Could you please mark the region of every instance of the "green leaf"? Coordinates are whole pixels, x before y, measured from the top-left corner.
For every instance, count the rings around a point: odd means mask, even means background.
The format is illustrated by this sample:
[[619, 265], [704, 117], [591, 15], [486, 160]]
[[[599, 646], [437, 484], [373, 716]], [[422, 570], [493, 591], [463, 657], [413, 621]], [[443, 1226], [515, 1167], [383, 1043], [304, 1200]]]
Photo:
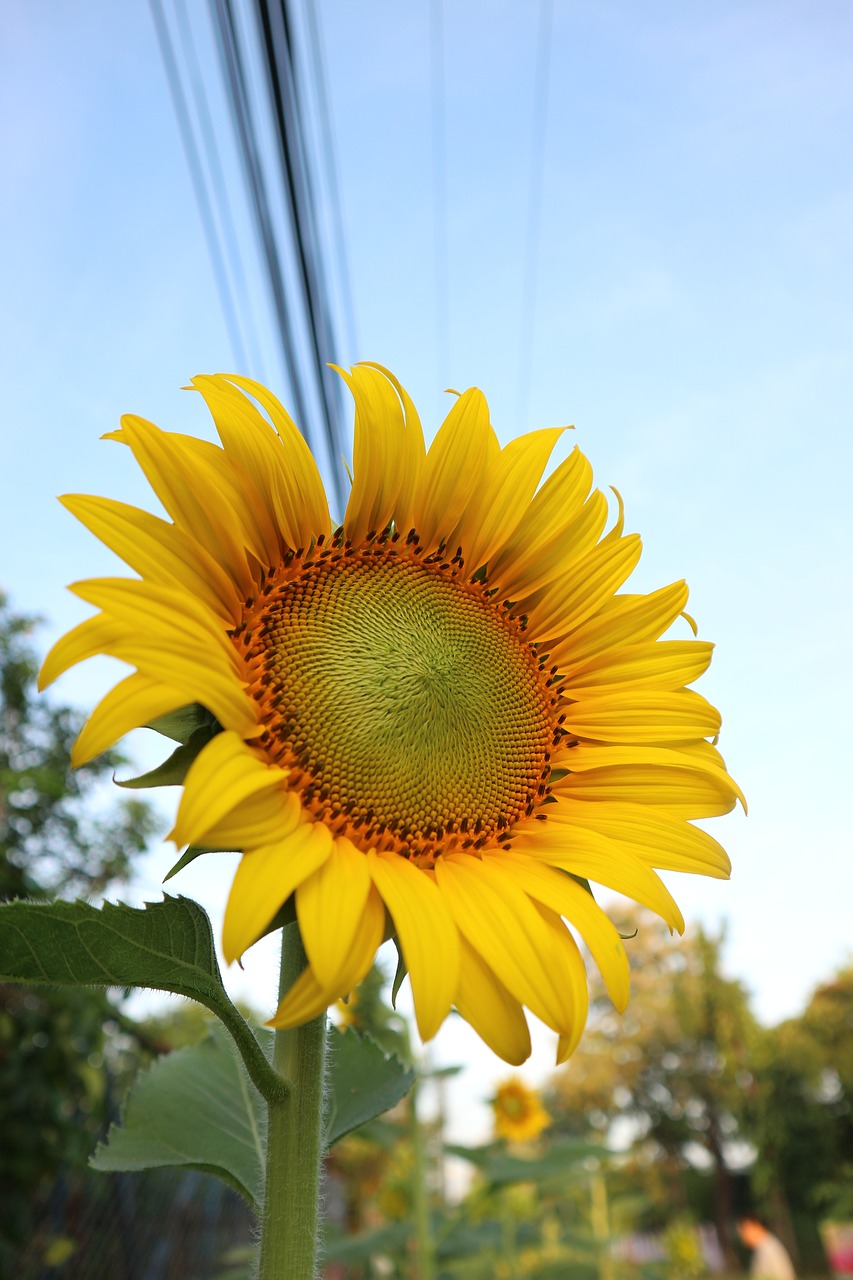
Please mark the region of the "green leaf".
[[[133, 1170], [163, 1166], [186, 1165], [221, 1177], [253, 1203], [261, 1196], [262, 1140], [265, 1107], [260, 1094], [245, 1074], [232, 1042], [216, 1026], [201, 1044], [165, 1055], [136, 1082], [127, 1099], [120, 1128], [114, 1125], [93, 1158], [93, 1167], [106, 1171]], [[385, 1054], [375, 1042], [349, 1028], [345, 1033], [329, 1025], [330, 1059], [326, 1137], [328, 1146], [393, 1107], [413, 1085], [416, 1074], [393, 1056]], [[274, 1036], [265, 1030], [258, 1033], [262, 1047], [270, 1053]]]
[[568, 1173], [575, 1171], [589, 1158], [605, 1159], [611, 1155], [607, 1148], [600, 1145], [577, 1140], [551, 1144], [541, 1156], [528, 1158], [511, 1155], [504, 1150], [502, 1144], [491, 1144], [485, 1147], [473, 1148], [451, 1145], [444, 1147], [447, 1153], [459, 1156], [475, 1164], [480, 1170], [485, 1181], [494, 1186], [523, 1182], [540, 1182], [557, 1177], [565, 1178]]
[[411, 1226], [403, 1221], [381, 1226], [354, 1236], [326, 1237], [323, 1242], [322, 1257], [324, 1262], [336, 1262], [352, 1266], [366, 1262], [375, 1254], [395, 1253], [405, 1251], [411, 1236]]
[[153, 719], [145, 726], [180, 743], [186, 743], [199, 728], [210, 726], [220, 727], [214, 717], [201, 704], [195, 703]]
[[177, 748], [167, 760], [144, 774], [137, 777], [125, 780], [114, 779], [118, 786], [130, 789], [140, 789], [183, 784], [189, 769], [205, 745], [220, 731], [218, 726], [201, 726], [194, 731], [188, 740]]
[[286, 1087], [268, 1062], [253, 1032], [229, 998], [221, 982], [209, 919], [199, 904], [187, 898], [166, 896], [163, 901], [138, 908], [106, 903], [100, 909], [83, 902], [36, 903], [17, 901], [0, 905], [0, 982], [22, 982], [42, 984], [144, 987], [186, 996], [206, 1006], [223, 1022], [236, 1041], [250, 1075], [266, 1097], [281, 1096]]
[[112, 1125], [104, 1142], [99, 1145], [89, 1164], [101, 1171], [138, 1171], [158, 1167], [187, 1167], [217, 1176], [244, 1196], [254, 1208], [260, 1204], [263, 1188], [263, 1144], [264, 1106], [260, 1095], [248, 1078], [231, 1039], [216, 1025], [201, 1043], [165, 1055], [137, 1079], [124, 1104], [121, 1126]]
[[391, 1108], [404, 1097], [414, 1084], [415, 1072], [393, 1055], [386, 1055], [374, 1041], [351, 1028], [343, 1032], [337, 1027], [329, 1026], [330, 1071], [329, 1076], [329, 1107], [326, 1123], [326, 1140], [330, 1147], [343, 1136]]

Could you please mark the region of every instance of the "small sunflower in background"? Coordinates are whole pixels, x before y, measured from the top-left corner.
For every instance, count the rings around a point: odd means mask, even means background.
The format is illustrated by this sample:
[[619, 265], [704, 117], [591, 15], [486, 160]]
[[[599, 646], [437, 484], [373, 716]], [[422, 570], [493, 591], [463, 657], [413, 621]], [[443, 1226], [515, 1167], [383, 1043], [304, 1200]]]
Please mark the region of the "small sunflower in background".
[[243, 854], [228, 898], [223, 935], [225, 957], [232, 962], [268, 930], [286, 905], [298, 920], [308, 963], [270, 1020], [277, 1028], [303, 1024], [358, 987], [384, 938], [394, 936], [409, 975], [419, 1033], [428, 1041], [454, 1006], [500, 1058], [519, 1065], [531, 1052], [526, 1009], [558, 1033], [558, 1062], [566, 1059], [580, 1038], [589, 1006], [584, 964], [569, 923], [583, 935], [618, 1010], [629, 998], [628, 960], [620, 936], [589, 890], [590, 880], [633, 898], [681, 931], [682, 916], [656, 868], [726, 877], [730, 863], [720, 844], [690, 820], [725, 813], [742, 797], [715, 746], [720, 714], [690, 686], [708, 667], [712, 646], [688, 633], [684, 581], [644, 595], [620, 592], [640, 558], [640, 538], [624, 532], [622, 504], [608, 532], [608, 501], [592, 484], [591, 465], [577, 448], [542, 481], [561, 428], [533, 431], [500, 448], [483, 394], [474, 387], [458, 396], [427, 451], [415, 406], [397, 378], [376, 364], [340, 371], [356, 401], [352, 488], [342, 524], [334, 524], [318, 469], [304, 438], [275, 397], [258, 383], [231, 374], [193, 378], [213, 417], [222, 447], [127, 416], [109, 438], [128, 446], [170, 518], [166, 520], [112, 499], [71, 494], [63, 504], [140, 576], [79, 582], [70, 589], [99, 611], [60, 640], [45, 660], [42, 686], [92, 654], [111, 654], [134, 669], [97, 706], [75, 745], [74, 762], [82, 765], [136, 726], [180, 723], [182, 794], [172, 838], [187, 854], [234, 849]]
[[521, 1143], [533, 1141], [548, 1127], [551, 1118], [545, 1109], [537, 1090], [527, 1087], [519, 1076], [511, 1076], [498, 1086], [492, 1102], [495, 1135], [510, 1142]]

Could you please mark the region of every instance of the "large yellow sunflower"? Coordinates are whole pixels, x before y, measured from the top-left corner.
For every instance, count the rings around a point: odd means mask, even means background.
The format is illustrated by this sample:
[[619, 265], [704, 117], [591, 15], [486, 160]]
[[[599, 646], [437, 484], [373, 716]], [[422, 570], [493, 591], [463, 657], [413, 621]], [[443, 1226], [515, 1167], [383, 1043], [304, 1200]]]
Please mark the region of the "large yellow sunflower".
[[183, 754], [191, 758], [172, 837], [179, 846], [243, 852], [227, 902], [222, 945], [230, 963], [267, 931], [285, 904], [295, 910], [309, 963], [270, 1021], [281, 1028], [309, 1020], [360, 983], [384, 938], [393, 933], [409, 974], [419, 1032], [429, 1040], [453, 1006], [499, 1056], [516, 1065], [530, 1053], [525, 1007], [558, 1033], [560, 1062], [572, 1052], [584, 1026], [588, 1000], [584, 964], [568, 921], [585, 939], [618, 1009], [629, 999], [629, 972], [623, 941], [588, 889], [588, 880], [629, 895], [681, 931], [683, 917], [654, 868], [726, 876], [730, 866], [722, 846], [688, 820], [725, 813], [740, 795], [713, 743], [720, 715], [691, 685], [710, 662], [711, 645], [693, 638], [660, 639], [686, 608], [687, 588], [682, 581], [648, 594], [617, 594], [641, 556], [639, 536], [623, 533], [623, 514], [606, 534], [607, 504], [578, 448], [541, 483], [559, 428], [531, 432], [501, 448], [480, 390], [460, 394], [427, 451], [415, 406], [396, 378], [376, 364], [341, 372], [355, 399], [354, 479], [342, 526], [334, 526], [316, 463], [297, 427], [269, 391], [244, 377], [217, 375], [192, 380], [211, 411], [223, 447], [162, 429], [131, 415], [109, 437], [129, 446], [171, 521], [107, 498], [67, 495], [63, 504], [140, 576], [80, 582], [70, 589], [100, 611], [59, 640], [44, 663], [42, 685], [91, 654], [109, 654], [136, 668], [99, 703], [75, 744], [76, 765], [100, 753], [128, 731], [183, 708], [197, 728]]

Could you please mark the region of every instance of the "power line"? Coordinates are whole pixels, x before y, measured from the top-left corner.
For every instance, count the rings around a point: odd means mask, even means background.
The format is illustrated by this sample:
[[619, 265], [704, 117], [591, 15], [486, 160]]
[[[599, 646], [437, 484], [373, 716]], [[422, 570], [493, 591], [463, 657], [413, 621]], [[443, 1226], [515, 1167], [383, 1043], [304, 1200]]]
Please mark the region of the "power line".
[[253, 318], [253, 310], [248, 300], [248, 289], [221, 159], [206, 93], [186, 8], [182, 0], [177, 0], [174, 9], [185, 62], [188, 69], [195, 107], [214, 195], [219, 211], [219, 220], [226, 252], [230, 261], [232, 279], [242, 304], [239, 308], [243, 331], [252, 350], [252, 367], [244, 370], [265, 381], [262, 356]]
[[[344, 450], [340, 422], [340, 389], [324, 366], [335, 355], [321, 253], [316, 232], [317, 223], [310, 171], [307, 161], [305, 135], [295, 74], [291, 22], [286, 0], [255, 0], [255, 10], [258, 21], [275, 123], [283, 190], [295, 252], [297, 275], [305, 307], [309, 342], [315, 367], [324, 429], [332, 459], [336, 460]], [[338, 499], [343, 500], [339, 485], [339, 468], [333, 467]]]
[[337, 266], [339, 290], [344, 314], [348, 348], [354, 356], [358, 351], [358, 336], [346, 247], [343, 204], [339, 182], [326, 69], [318, 19], [318, 7], [310, 0], [305, 6], [306, 25], [319, 119], [319, 133], [324, 163], [332, 220]]
[[550, 55], [553, 9], [552, 0], [540, 0], [537, 49], [535, 69], [529, 197], [522, 290], [518, 396], [517, 403], [517, 428], [522, 429], [528, 411], [531, 379], [542, 198], [544, 175], [545, 143], [550, 75]]
[[218, 236], [186, 100], [181, 85], [178, 67], [168, 27], [160, 0], [149, 0], [150, 7], [174, 109], [195, 195], [233, 355], [238, 367], [245, 367], [246, 357], [225, 263]]
[[292, 392], [297, 420], [308, 433], [308, 407], [303, 387], [304, 381], [297, 363], [294, 345], [291, 340], [293, 327], [282, 265], [274, 233], [272, 214], [248, 97], [245, 70], [230, 0], [211, 0], [214, 33], [228, 93], [230, 110], [266, 270], [277, 327], [277, 336]]
[[430, 0], [430, 54], [432, 93], [433, 190], [434, 218], [436, 358], [439, 385], [450, 379], [449, 332], [449, 292], [446, 173], [446, 123], [443, 16], [443, 0]]

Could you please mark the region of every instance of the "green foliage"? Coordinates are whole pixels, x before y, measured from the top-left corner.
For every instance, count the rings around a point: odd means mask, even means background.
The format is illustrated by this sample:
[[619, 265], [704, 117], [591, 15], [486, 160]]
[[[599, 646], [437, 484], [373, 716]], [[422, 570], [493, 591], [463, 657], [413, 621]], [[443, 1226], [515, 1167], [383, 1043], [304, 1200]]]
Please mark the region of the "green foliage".
[[394, 1055], [407, 1063], [411, 1063], [411, 1051], [409, 1029], [405, 1019], [386, 1003], [384, 993], [387, 980], [380, 967], [375, 963], [343, 1009], [342, 1021], [345, 1025], [350, 1026], [367, 1035], [386, 1052]]
[[351, 1028], [344, 1032], [332, 1027], [330, 1033], [329, 1102], [326, 1121], [327, 1144], [331, 1146], [344, 1136], [392, 1108], [409, 1092], [415, 1081], [415, 1071], [404, 1066], [398, 1057], [387, 1053], [368, 1036], [359, 1033]]
[[107, 903], [100, 909], [81, 902], [28, 903], [16, 902], [0, 906], [0, 981], [153, 988], [192, 998], [216, 1014], [235, 1038], [253, 1081], [267, 1097], [281, 1095], [283, 1083], [270, 1066], [248, 1024], [229, 999], [221, 981], [209, 920], [201, 907], [190, 899], [165, 897], [162, 903], [151, 903], [142, 908]]
[[[36, 693], [37, 658], [29, 639], [36, 620], [14, 614], [0, 592], [0, 899], [43, 898], [58, 893], [100, 894], [112, 882], [126, 874], [134, 856], [143, 849], [153, 824], [148, 806], [136, 800], [111, 805], [97, 804], [102, 785], [123, 759], [112, 751], [76, 772], [70, 769], [70, 747], [82, 725], [83, 715]], [[102, 991], [33, 989], [4, 983], [0, 988], [0, 1185], [0, 1274], [15, 1274], [17, 1252], [30, 1237], [42, 1193], [58, 1177], [81, 1171], [110, 1111], [112, 1091], [123, 1088], [143, 1047], [136, 1032]]]
[[[121, 1125], [113, 1125], [90, 1163], [101, 1171], [137, 1171], [159, 1167], [187, 1167], [218, 1176], [257, 1208], [262, 1198], [265, 1109], [261, 1095], [249, 1079], [233, 1042], [215, 1023], [201, 1042], [161, 1056], [135, 1083], [125, 1103]], [[368, 1039], [351, 1030], [343, 1033], [332, 1026], [327, 1094], [326, 1139], [328, 1146], [395, 1105], [411, 1087], [415, 1074]], [[263, 1052], [271, 1053], [271, 1032], [258, 1033]]]
[[744, 1120], [758, 1153], [751, 1178], [756, 1197], [770, 1212], [787, 1243], [796, 1236], [801, 1262], [808, 1268], [820, 1268], [824, 1259], [816, 1224], [822, 1219], [851, 1216], [850, 1169], [853, 1164], [853, 1055], [850, 1048], [853, 1028], [853, 970], [847, 968], [816, 990], [802, 1017], [790, 1019], [763, 1033], [754, 1065], [752, 1086], [745, 1099]]
[[[732, 1217], [749, 1203], [764, 1214], [792, 1252], [799, 1252], [803, 1268], [824, 1268], [816, 1224], [836, 1205], [843, 1207], [844, 1170], [853, 1160], [853, 970], [844, 970], [818, 990], [803, 1015], [766, 1030], [756, 1022], [743, 985], [723, 973], [720, 956], [723, 939], [695, 929], [678, 945], [645, 913], [620, 923], [623, 934], [636, 922], [640, 931], [631, 948], [634, 991], [627, 1012], [619, 1019], [600, 995], [595, 999], [587, 1035], [570, 1063], [556, 1078], [548, 1102], [558, 1132], [583, 1132], [588, 1125], [603, 1135], [617, 1119], [630, 1119], [637, 1133], [632, 1157], [624, 1162], [618, 1176], [641, 1188], [649, 1201], [641, 1226], [665, 1227], [676, 1213], [715, 1218], [724, 1244]], [[749, 1144], [757, 1153], [748, 1174], [734, 1179], [727, 1157], [735, 1140]], [[693, 1164], [692, 1143], [703, 1147], [710, 1159], [710, 1174]], [[730, 1266], [737, 1259], [730, 1247]]]
[[104, 1171], [137, 1171], [160, 1167], [187, 1167], [218, 1176], [256, 1207], [261, 1201], [263, 1185], [263, 1138], [264, 1116], [262, 1100], [248, 1078], [230, 1040], [215, 1024], [201, 1043], [166, 1054], [137, 1079], [126, 1102], [120, 1127], [114, 1124], [91, 1160], [92, 1167]]
[[154, 827], [149, 807], [135, 799], [112, 805], [105, 816], [97, 816], [95, 800], [99, 784], [123, 764], [123, 756], [111, 750], [77, 771], [70, 768], [70, 749], [85, 719], [79, 712], [36, 693], [38, 659], [28, 639], [36, 620], [13, 614], [0, 592], [0, 899], [68, 894], [100, 894], [111, 883], [126, 876], [133, 857], [143, 851]]
[[591, 1159], [605, 1158], [610, 1154], [607, 1149], [597, 1144], [575, 1140], [549, 1143], [541, 1153], [534, 1156], [518, 1156], [507, 1153], [502, 1143], [479, 1148], [448, 1145], [446, 1151], [469, 1161], [477, 1167], [486, 1186], [495, 1187], [527, 1183], [539, 1183], [557, 1181], [565, 1187], [567, 1176], [580, 1168], [582, 1163]]

